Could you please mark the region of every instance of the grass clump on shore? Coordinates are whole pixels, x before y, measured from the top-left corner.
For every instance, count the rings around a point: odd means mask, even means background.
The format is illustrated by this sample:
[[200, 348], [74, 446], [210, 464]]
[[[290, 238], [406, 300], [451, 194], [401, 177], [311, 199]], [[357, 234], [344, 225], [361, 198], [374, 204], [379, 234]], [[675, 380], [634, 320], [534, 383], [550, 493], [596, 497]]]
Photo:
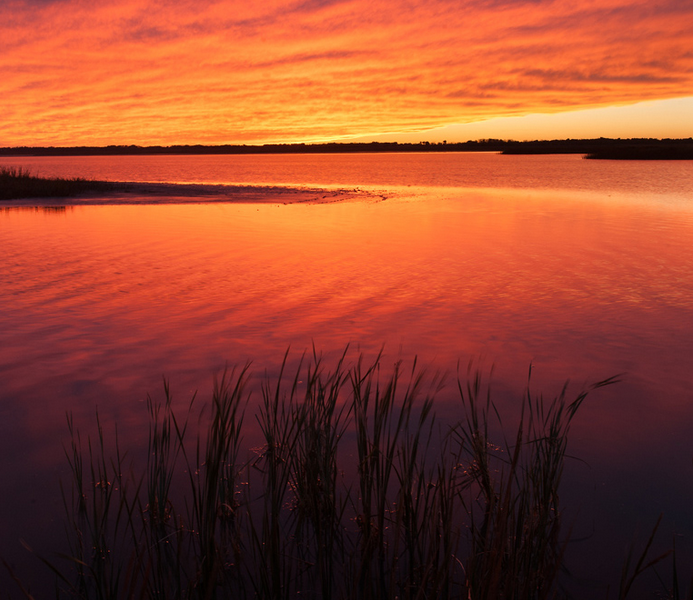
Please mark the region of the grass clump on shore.
[[[346, 353], [330, 371], [315, 352], [311, 360], [300, 363], [294, 374], [287, 376], [287, 357], [276, 381], [266, 376], [256, 416], [263, 445], [251, 452], [243, 449], [250, 368], [231, 371], [215, 383], [210, 409], [196, 434], [189, 431], [192, 401], [185, 416], [175, 414], [168, 385], [161, 403], [149, 399], [149, 439], [147, 459], [138, 469], [120, 450], [116, 435], [114, 451], [97, 417], [98, 437], [83, 439], [69, 417], [70, 444], [66, 451], [73, 479], [64, 493], [69, 547], [62, 564], [45, 561], [55, 572], [58, 598], [247, 598], [280, 599], [298, 596], [335, 599], [454, 598], [531, 600], [554, 597], [565, 542], [558, 495], [571, 422], [588, 391], [569, 399], [565, 390], [550, 402], [525, 393], [513, 435], [505, 439], [500, 414], [480, 373], [470, 368], [458, 381], [458, 419], [451, 423], [436, 420], [433, 401], [443, 385], [414, 366], [407, 374], [399, 362], [385, 374], [379, 357], [371, 364], [346, 365]], [[611, 383], [612, 379], [596, 383], [591, 390]]]
[[12, 167], [0, 166], [0, 200], [7, 200], [44, 197], [53, 198], [73, 197], [83, 193], [97, 191], [108, 191], [114, 188], [111, 182], [97, 181], [81, 178], [46, 178], [33, 175], [26, 169], [19, 167]]

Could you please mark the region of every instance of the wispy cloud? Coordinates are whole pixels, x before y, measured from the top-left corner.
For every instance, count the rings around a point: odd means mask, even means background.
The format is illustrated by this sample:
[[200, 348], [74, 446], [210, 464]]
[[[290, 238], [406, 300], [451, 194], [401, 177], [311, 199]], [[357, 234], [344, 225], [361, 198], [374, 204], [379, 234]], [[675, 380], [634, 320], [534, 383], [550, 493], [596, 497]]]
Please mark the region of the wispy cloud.
[[544, 0], [269, 0], [263, 3], [112, 0], [98, 3], [79, 0], [11, 0], [0, 5], [0, 145], [95, 143], [209, 143], [307, 140], [441, 126], [507, 115], [572, 109], [689, 95], [693, 89], [693, 7], [692, 1]]

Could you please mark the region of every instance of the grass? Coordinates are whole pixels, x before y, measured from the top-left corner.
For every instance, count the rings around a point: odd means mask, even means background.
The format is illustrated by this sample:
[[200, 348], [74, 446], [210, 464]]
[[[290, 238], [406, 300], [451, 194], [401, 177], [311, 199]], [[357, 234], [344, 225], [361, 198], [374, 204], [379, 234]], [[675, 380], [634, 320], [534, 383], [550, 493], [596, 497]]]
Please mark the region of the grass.
[[29, 171], [23, 168], [0, 166], [0, 200], [7, 200], [42, 197], [59, 198], [76, 196], [87, 192], [112, 190], [113, 186], [110, 182], [97, 181], [81, 178], [45, 178], [34, 175]]
[[[440, 378], [428, 376], [414, 364], [406, 373], [400, 363], [384, 373], [382, 361], [348, 363], [346, 352], [330, 371], [316, 352], [288, 374], [288, 353], [278, 378], [265, 377], [256, 419], [263, 440], [261, 448], [244, 456], [250, 366], [225, 373], [215, 384], [208, 412], [201, 413], [199, 432], [191, 433], [192, 400], [184, 415], [174, 413], [170, 390], [165, 383], [163, 403], [148, 399], [150, 441], [145, 464], [120, 452], [117, 431], [108, 439], [97, 416], [97, 436], [84, 440], [68, 415], [70, 445], [65, 449], [73, 479], [64, 491], [68, 549], [59, 560], [44, 561], [56, 576], [56, 598], [127, 598], [266, 598], [405, 599], [446, 598], [535, 600], [557, 597], [564, 549], [570, 535], [564, 528], [559, 492], [571, 423], [589, 392], [616, 381], [608, 378], [569, 399], [566, 388], [551, 401], [531, 395], [528, 384], [511, 435], [491, 397], [488, 381], [471, 365], [457, 376], [458, 421], [444, 424], [435, 418], [434, 400], [443, 387]], [[637, 563], [625, 565], [619, 598], [626, 598], [633, 581], [651, 562], [646, 557], [652, 538]]]

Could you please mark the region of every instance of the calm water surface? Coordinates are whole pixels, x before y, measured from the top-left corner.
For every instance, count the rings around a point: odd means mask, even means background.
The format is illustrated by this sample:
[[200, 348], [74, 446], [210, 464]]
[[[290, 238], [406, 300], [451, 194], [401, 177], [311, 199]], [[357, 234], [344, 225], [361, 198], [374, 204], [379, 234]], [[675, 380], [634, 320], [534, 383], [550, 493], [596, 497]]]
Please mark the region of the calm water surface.
[[[575, 527], [568, 556], [576, 589], [604, 597], [606, 582], [617, 585], [625, 549], [639, 527], [643, 538], [660, 513], [665, 514], [660, 544], [667, 547], [674, 533], [689, 575], [693, 573], [692, 552], [693, 436], [693, 163], [585, 161], [573, 156], [513, 157], [486, 154], [3, 158], [1, 163], [26, 167], [43, 175], [82, 176], [109, 180], [351, 186], [377, 189], [387, 200], [319, 205], [206, 204], [141, 206], [84, 206], [55, 209], [4, 208], [0, 214], [0, 553], [24, 576], [41, 568], [27, 559], [18, 539], [47, 554], [59, 544], [63, 525], [58, 480], [67, 477], [62, 445], [67, 439], [64, 412], [71, 411], [85, 431], [93, 427], [95, 407], [106, 424], [117, 420], [122, 444], [146, 444], [146, 394], [160, 395], [162, 375], [170, 379], [175, 398], [184, 406], [196, 389], [204, 397], [216, 372], [252, 358], [259, 374], [275, 372], [288, 346], [298, 355], [313, 343], [334, 359], [346, 345], [373, 357], [384, 344], [386, 361], [419, 359], [428, 368], [454, 374], [439, 400], [440, 415], [455, 413], [454, 371], [473, 357], [488, 369], [495, 363], [493, 383], [501, 409], [515, 412], [530, 362], [534, 365], [533, 388], [552, 396], [569, 377], [575, 392], [588, 383], [623, 372], [623, 382], [592, 395], [576, 419], [568, 450], [582, 460], [569, 462], [563, 501]], [[643, 594], [656, 585], [645, 580]]]
[[45, 176], [82, 177], [108, 180], [186, 183], [292, 184], [315, 185], [394, 186], [423, 186], [442, 187], [582, 190], [603, 193], [623, 192], [630, 195], [646, 195], [650, 201], [655, 196], [690, 200], [693, 195], [693, 166], [690, 161], [587, 161], [578, 156], [553, 155], [541, 156], [502, 156], [490, 153], [392, 154], [297, 155], [168, 156], [72, 157], [0, 158], [0, 163], [28, 168], [33, 173]]

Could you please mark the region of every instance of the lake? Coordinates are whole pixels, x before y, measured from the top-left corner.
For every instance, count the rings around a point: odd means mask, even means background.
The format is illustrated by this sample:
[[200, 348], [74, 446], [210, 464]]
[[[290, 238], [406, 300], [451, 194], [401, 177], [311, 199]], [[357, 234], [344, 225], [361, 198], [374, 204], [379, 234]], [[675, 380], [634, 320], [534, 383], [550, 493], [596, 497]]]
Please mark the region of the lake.
[[[0, 158], [0, 165], [23, 166], [40, 175], [129, 181], [359, 188], [371, 193], [358, 201], [283, 205], [282, 195], [264, 204], [218, 203], [28, 207], [0, 206], [0, 550], [22, 579], [39, 589], [51, 579], [19, 543], [21, 539], [43, 556], [61, 548], [63, 511], [59, 483], [70, 475], [62, 447], [69, 441], [65, 415], [69, 411], [84, 435], [94, 432], [96, 408], [107, 430], [117, 422], [121, 446], [146, 447], [147, 393], [160, 398], [166, 376], [178, 405], [185, 408], [196, 389], [202, 403], [225, 366], [252, 363], [256, 379], [277, 372], [287, 347], [292, 361], [314, 345], [331, 363], [349, 343], [351, 361], [383, 351], [386, 363], [417, 360], [429, 372], [447, 373], [449, 383], [436, 399], [439, 416], [455, 414], [457, 362], [464, 373], [470, 358], [487, 374], [493, 365], [492, 389], [500, 410], [515, 415], [532, 365], [532, 391], [554, 397], [569, 378], [571, 391], [620, 373], [621, 382], [590, 394], [571, 428], [562, 500], [574, 540], [567, 549], [566, 585], [584, 597], [615, 595], [626, 550], [636, 533], [643, 544], [659, 515], [664, 514], [656, 548], [669, 548], [675, 535], [681, 571], [693, 576], [693, 435], [693, 161], [587, 161], [578, 156], [504, 156], [493, 154], [411, 154]], [[642, 597], [650, 597], [660, 584], [650, 575], [640, 582]], [[670, 561], [659, 568], [666, 581], [671, 571]], [[4, 571], [0, 586], [14, 586]]]

